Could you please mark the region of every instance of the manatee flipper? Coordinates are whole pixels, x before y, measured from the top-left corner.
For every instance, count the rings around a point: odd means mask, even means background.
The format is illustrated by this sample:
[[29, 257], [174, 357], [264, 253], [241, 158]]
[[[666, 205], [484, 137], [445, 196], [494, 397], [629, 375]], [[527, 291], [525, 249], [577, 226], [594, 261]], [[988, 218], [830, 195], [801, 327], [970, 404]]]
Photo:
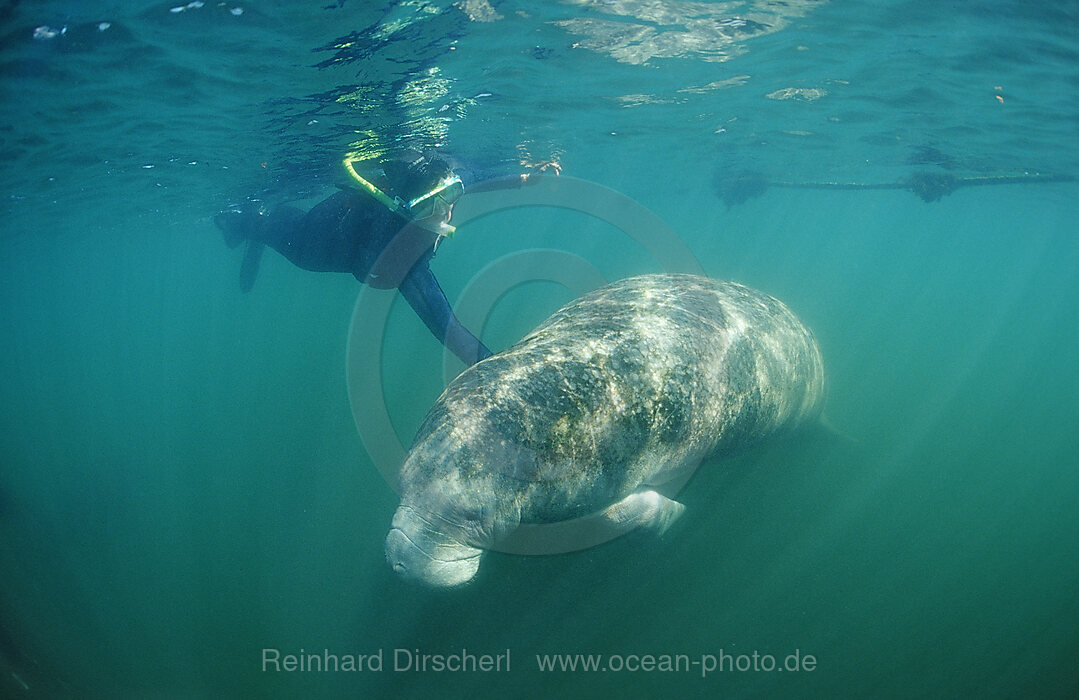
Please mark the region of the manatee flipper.
[[540, 525], [522, 525], [499, 542], [498, 550], [513, 552], [528, 551], [532, 552], [545, 551], [569, 552], [587, 548], [606, 542], [635, 530], [658, 537], [664, 533], [685, 510], [685, 506], [651, 489], [637, 491], [604, 509], [579, 518]]
[[831, 437], [839, 438], [848, 443], [856, 444], [861, 442], [859, 439], [854, 437], [836, 426], [829, 418], [828, 414], [822, 413], [818, 418], [815, 425], [811, 424], [808, 429], [812, 429], [815, 427], [818, 431]]
[[243, 292], [248, 292], [252, 289], [258, 274], [262, 255], [265, 245], [253, 240], [249, 240], [247, 245], [241, 266], [240, 275], [240, 284]]
[[632, 493], [622, 500], [608, 507], [603, 513], [604, 519], [613, 532], [624, 533], [634, 529], [639, 529], [660, 537], [685, 511], [685, 505], [666, 497], [653, 490], [646, 490]]

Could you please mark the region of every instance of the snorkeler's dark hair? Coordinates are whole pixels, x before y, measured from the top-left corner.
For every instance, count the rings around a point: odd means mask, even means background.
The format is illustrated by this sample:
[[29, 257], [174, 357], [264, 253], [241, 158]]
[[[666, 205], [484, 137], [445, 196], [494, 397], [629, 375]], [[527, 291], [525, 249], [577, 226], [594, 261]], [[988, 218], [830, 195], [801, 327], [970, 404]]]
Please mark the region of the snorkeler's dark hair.
[[395, 193], [405, 199], [410, 199], [426, 193], [435, 188], [441, 180], [452, 173], [452, 169], [446, 161], [439, 157], [419, 157], [414, 160], [407, 162], [403, 160], [389, 160], [384, 162], [382, 166], [388, 180]]

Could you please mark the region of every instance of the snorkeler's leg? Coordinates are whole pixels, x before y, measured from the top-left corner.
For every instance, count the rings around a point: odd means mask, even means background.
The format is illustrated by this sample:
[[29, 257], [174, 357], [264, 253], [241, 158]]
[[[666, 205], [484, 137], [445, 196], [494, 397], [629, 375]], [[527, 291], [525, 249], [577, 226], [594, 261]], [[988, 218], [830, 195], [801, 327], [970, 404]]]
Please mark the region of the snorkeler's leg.
[[[296, 266], [306, 270], [318, 272], [349, 272], [356, 266], [351, 249], [343, 249], [340, 243], [357, 239], [355, 231], [359, 225], [353, 212], [354, 197], [344, 192], [338, 192], [306, 211], [290, 206], [278, 206], [268, 217], [263, 240]], [[357, 240], [358, 246], [363, 240]]]
[[257, 210], [242, 211], [234, 209], [217, 214], [214, 218], [214, 222], [222, 232], [227, 246], [233, 248], [242, 243], [247, 243], [241, 267], [240, 280], [241, 289], [246, 292], [251, 290], [257, 277], [264, 247], [268, 244], [286, 255], [290, 248], [288, 243], [293, 231], [298, 227], [304, 216], [304, 212], [292, 206], [280, 206], [267, 216]]
[[256, 209], [245, 210], [233, 209], [214, 215], [214, 222], [221, 231], [229, 248], [233, 248], [243, 241], [255, 241], [276, 247], [276, 243], [286, 238], [300, 223], [304, 216], [304, 212], [294, 207], [285, 205], [278, 207], [271, 213], [267, 215]]
[[412, 267], [399, 286], [398, 290], [433, 334], [450, 350], [469, 366], [491, 355], [489, 349], [462, 325], [453, 314], [448, 302], [436, 279], [425, 261], [421, 261]]
[[237, 247], [241, 242], [255, 238], [263, 222], [261, 214], [256, 211], [243, 211], [234, 209], [218, 213], [213, 219], [215, 224], [221, 231], [227, 246], [231, 249]]

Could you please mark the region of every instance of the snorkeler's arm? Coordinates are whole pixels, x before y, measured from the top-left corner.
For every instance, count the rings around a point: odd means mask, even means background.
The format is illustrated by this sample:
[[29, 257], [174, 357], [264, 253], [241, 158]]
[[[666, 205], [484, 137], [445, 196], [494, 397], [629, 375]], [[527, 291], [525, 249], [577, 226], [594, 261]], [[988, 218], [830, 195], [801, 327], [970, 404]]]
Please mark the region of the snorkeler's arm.
[[532, 165], [524, 165], [525, 171], [507, 175], [505, 169], [486, 168], [474, 169], [460, 168], [455, 171], [462, 180], [467, 193], [483, 192], [506, 189], [515, 189], [534, 182], [537, 176], [546, 172], [558, 176], [561, 172], [561, 165], [554, 161], [545, 161]]
[[425, 261], [421, 261], [412, 267], [399, 286], [398, 290], [433, 334], [450, 350], [462, 360], [467, 366], [492, 355], [490, 350], [464, 327], [453, 314], [445, 295], [433, 274]]

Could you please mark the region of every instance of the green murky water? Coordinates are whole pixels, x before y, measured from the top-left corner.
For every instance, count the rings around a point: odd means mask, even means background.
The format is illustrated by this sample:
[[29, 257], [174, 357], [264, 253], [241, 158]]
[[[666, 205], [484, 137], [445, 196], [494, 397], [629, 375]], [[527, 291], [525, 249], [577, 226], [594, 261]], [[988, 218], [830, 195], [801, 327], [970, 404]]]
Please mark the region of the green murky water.
[[[1066, 4], [1047, 9], [1016, 2], [914, 3], [705, 4], [613, 2], [311, 3], [7, 3], [0, 11], [0, 189], [4, 253], [0, 258], [0, 688], [4, 697], [368, 697], [614, 695], [1072, 697], [1079, 687], [1078, 459], [1079, 209], [1075, 183], [1046, 183], [1037, 177], [1079, 174], [1075, 116], [1079, 111], [1079, 15]], [[358, 285], [350, 276], [307, 273], [268, 253], [254, 291], [238, 291], [239, 252], [227, 250], [209, 217], [233, 202], [315, 201], [330, 192], [340, 155], [437, 144], [462, 157], [505, 163], [559, 159], [567, 174], [616, 190], [660, 216], [711, 276], [741, 281], [783, 299], [818, 333], [829, 377], [828, 420], [837, 432], [775, 442], [726, 463], [706, 463], [680, 496], [688, 512], [661, 541], [629, 537], [585, 552], [542, 558], [492, 554], [470, 587], [433, 593], [399, 583], [383, 560], [383, 540], [396, 502], [353, 426], [345, 378], [346, 342]], [[451, 300], [501, 256], [543, 247], [575, 254], [612, 279], [662, 268], [632, 236], [580, 212], [538, 207], [503, 211], [466, 225], [432, 263]], [[406, 443], [441, 388], [441, 349], [402, 303], [390, 312], [382, 361], [387, 412]], [[541, 270], [497, 301], [482, 334], [494, 348], [506, 346], [573, 295]], [[286, 653], [382, 656], [381, 671], [264, 671], [264, 649]], [[509, 671], [416, 671], [418, 654], [462, 654], [509, 654]], [[958, 177], [960, 186], [1008, 176], [1031, 183], [962, 187], [929, 204], [900, 186], [916, 172]], [[541, 671], [537, 654], [600, 654], [609, 671]], [[721, 186], [752, 171], [774, 186], [742, 203], [724, 203]], [[812, 671], [737, 670], [756, 656], [815, 658]], [[648, 654], [702, 662], [678, 671], [632, 670]], [[774, 183], [900, 184], [897, 189], [788, 189]], [[730, 667], [701, 673], [727, 654]]]

